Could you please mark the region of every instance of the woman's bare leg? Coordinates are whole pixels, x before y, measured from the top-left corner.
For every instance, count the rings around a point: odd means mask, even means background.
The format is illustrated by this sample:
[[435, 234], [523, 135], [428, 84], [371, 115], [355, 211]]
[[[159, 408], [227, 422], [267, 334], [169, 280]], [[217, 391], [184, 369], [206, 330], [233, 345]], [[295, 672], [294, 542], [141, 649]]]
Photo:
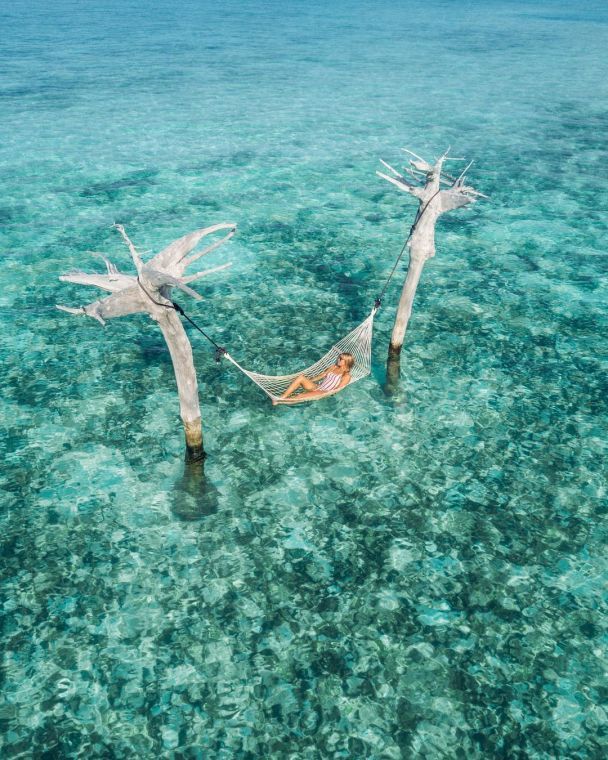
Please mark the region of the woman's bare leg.
[[288, 397], [294, 393], [298, 388], [303, 387], [307, 391], [313, 391], [317, 390], [317, 386], [314, 382], [310, 380], [304, 375], [300, 375], [293, 381], [287, 389], [281, 396], [283, 399]]
[[294, 404], [315, 398], [319, 398], [329, 394], [323, 391], [314, 390], [316, 391], [305, 391], [287, 398], [282, 398], [272, 401], [273, 405], [284, 404]]

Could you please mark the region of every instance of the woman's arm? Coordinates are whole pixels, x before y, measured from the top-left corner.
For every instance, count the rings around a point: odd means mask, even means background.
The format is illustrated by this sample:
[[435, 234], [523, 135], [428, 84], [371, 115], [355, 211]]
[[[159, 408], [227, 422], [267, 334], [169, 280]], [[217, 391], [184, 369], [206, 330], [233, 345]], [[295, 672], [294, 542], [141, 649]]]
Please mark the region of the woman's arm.
[[335, 390], [339, 390], [343, 388], [350, 381], [351, 377], [352, 376], [348, 373], [344, 373], [341, 378], [340, 382]]
[[332, 368], [328, 368], [328, 369], [324, 371], [318, 375], [311, 378], [310, 379], [314, 382], [315, 382], [325, 377], [330, 370]]

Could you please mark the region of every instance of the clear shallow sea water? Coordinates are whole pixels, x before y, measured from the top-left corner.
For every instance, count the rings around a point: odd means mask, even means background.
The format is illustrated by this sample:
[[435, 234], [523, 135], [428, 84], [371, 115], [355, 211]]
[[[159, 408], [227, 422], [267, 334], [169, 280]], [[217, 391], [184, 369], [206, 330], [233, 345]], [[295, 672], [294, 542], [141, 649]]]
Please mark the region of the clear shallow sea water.
[[[320, 2], [264, 3], [22, 2], [0, 10], [1, 338], [3, 605], [2, 757], [364, 758], [603, 758], [608, 741], [606, 501], [606, 243], [608, 103], [608, 12], [603, 2]], [[389, 399], [382, 392], [385, 354], [399, 288], [394, 284], [377, 319], [373, 377], [315, 406], [272, 409], [259, 390], [225, 363], [217, 366], [207, 344], [192, 332], [207, 448], [207, 491], [183, 469], [183, 439], [172, 370], [159, 330], [144, 316], [114, 320], [105, 327], [55, 311], [54, 303], [77, 305], [96, 295], [56, 279], [72, 268], [103, 271], [89, 251], [102, 251], [127, 272], [130, 257], [110, 224], [119, 220], [142, 250], [157, 251], [189, 230], [222, 221], [239, 222], [238, 236], [209, 260], [234, 267], [198, 284], [205, 301], [181, 303], [248, 367], [289, 372], [311, 361], [365, 316], [412, 222], [415, 203], [375, 176], [379, 157], [398, 164], [402, 145], [432, 159], [450, 145], [454, 155], [476, 160], [469, 180], [491, 199], [442, 217], [437, 230], [437, 255], [425, 268], [405, 344], [401, 392]]]

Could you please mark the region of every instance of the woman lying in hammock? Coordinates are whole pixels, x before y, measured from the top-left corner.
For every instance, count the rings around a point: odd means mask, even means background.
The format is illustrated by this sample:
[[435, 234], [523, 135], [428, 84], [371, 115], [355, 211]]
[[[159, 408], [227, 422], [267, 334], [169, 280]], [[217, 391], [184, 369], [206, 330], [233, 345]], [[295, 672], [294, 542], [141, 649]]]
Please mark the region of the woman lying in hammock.
[[[295, 379], [279, 399], [273, 399], [273, 405], [295, 403], [306, 400], [314, 400], [330, 393], [337, 392], [347, 385], [351, 378], [350, 372], [355, 362], [354, 356], [349, 353], [342, 353], [337, 357], [336, 364], [311, 379], [302, 374]], [[302, 387], [302, 392], [296, 392]]]

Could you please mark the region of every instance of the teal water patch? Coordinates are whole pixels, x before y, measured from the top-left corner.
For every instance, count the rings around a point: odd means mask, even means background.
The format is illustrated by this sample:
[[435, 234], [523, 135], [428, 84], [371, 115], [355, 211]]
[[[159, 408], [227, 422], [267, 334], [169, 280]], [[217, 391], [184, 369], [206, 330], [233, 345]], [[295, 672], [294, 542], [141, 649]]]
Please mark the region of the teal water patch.
[[[2, 493], [4, 664], [0, 713], [3, 756], [78, 757], [466, 757], [597, 758], [606, 755], [606, 361], [606, 131], [608, 120], [603, 3], [587, 1], [572, 9], [564, 3], [358, 3], [182, 6], [27, 4], [3, 9], [2, 84], [0, 241], [5, 275], [0, 300], [2, 372]], [[234, 267], [198, 283], [204, 302], [181, 302], [247, 368], [287, 373], [309, 364], [366, 315], [404, 240], [416, 205], [375, 175], [379, 156], [397, 165], [401, 145], [432, 158], [452, 144], [452, 155], [476, 159], [469, 179], [491, 199], [442, 217], [437, 230], [437, 256], [425, 267], [405, 345], [401, 391], [388, 399], [380, 387], [398, 287], [394, 282], [377, 320], [372, 377], [314, 406], [272, 409], [260, 391], [227, 363], [215, 364], [209, 347], [191, 330], [209, 459], [204, 494], [196, 473], [183, 471], [183, 438], [171, 364], [159, 330], [143, 315], [112, 321], [105, 327], [55, 311], [54, 303], [78, 305], [97, 295], [56, 279], [73, 268], [102, 271], [97, 250], [131, 273], [130, 258], [110, 224], [121, 221], [141, 250], [155, 252], [189, 230], [223, 221], [238, 222], [238, 236], [208, 259]]]

